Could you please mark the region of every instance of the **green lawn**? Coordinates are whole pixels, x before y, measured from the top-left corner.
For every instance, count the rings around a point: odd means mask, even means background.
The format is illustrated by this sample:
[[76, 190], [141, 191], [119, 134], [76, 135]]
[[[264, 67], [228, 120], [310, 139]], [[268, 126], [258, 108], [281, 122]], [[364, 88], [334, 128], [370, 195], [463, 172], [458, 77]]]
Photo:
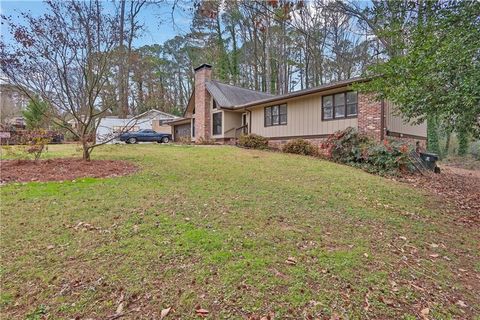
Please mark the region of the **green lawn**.
[[[84, 178], [71, 182], [12, 184], [1, 187], [1, 319], [40, 319], [44, 314], [50, 319], [105, 319], [114, 314], [122, 301], [121, 319], [159, 319], [161, 310], [168, 307], [176, 309], [165, 319], [196, 319], [195, 310], [198, 306], [208, 310], [211, 319], [257, 319], [273, 312], [276, 319], [328, 319], [338, 317], [342, 319], [421, 319], [421, 310], [429, 308], [428, 319], [473, 319], [479, 314], [480, 262], [478, 229], [456, 222], [462, 213], [447, 212], [440, 199], [403, 184], [344, 166], [312, 158], [278, 153], [246, 150], [233, 147], [185, 146], [144, 144], [104, 146], [93, 153], [93, 159], [121, 159], [135, 162], [141, 170], [132, 176], [103, 179]], [[73, 146], [50, 146], [47, 157], [72, 156], [78, 153]], [[285, 263], [292, 256], [297, 264]]]

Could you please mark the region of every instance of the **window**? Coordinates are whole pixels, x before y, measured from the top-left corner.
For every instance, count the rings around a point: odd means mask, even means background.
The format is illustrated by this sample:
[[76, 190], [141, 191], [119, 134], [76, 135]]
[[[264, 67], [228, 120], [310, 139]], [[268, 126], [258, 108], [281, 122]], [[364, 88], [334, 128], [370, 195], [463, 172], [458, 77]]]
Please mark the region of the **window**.
[[271, 126], [286, 125], [287, 123], [287, 106], [288, 105], [284, 104], [282, 105], [278, 105], [264, 108], [264, 126], [266, 127]]
[[195, 137], [195, 118], [192, 118], [192, 128], [191, 133], [192, 131], [192, 137]]
[[332, 119], [333, 117], [333, 96], [327, 96], [323, 97], [323, 119]]
[[222, 112], [218, 112], [213, 114], [213, 135], [220, 135], [222, 132]]
[[352, 116], [356, 116], [357, 114], [357, 93], [355, 92], [348, 92], [346, 93], [347, 107], [347, 117]]
[[344, 118], [345, 116], [345, 94], [343, 93], [339, 94], [334, 95], [334, 117], [337, 118]]
[[322, 110], [322, 119], [324, 120], [339, 119], [357, 116], [357, 111], [358, 107], [357, 100], [357, 92], [352, 91], [348, 92], [326, 96], [323, 97]]

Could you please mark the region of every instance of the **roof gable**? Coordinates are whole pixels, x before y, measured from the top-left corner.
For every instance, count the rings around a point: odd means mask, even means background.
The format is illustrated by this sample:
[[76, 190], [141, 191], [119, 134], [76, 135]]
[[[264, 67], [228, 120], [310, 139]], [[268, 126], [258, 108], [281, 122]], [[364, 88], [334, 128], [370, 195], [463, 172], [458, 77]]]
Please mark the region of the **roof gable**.
[[136, 118], [141, 118], [146, 116], [150, 114], [154, 114], [163, 116], [164, 118], [173, 119], [178, 117], [176, 116], [171, 114], [155, 109], [151, 109], [136, 116], [134, 117]]

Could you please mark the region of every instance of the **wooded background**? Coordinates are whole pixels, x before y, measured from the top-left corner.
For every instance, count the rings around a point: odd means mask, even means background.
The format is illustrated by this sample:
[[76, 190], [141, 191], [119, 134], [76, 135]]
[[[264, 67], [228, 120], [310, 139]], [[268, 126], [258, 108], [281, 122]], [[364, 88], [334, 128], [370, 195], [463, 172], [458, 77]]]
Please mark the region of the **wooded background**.
[[[152, 108], [181, 115], [192, 91], [193, 79], [193, 68], [203, 63], [212, 64], [215, 78], [223, 82], [257, 90], [278, 94], [316, 86], [333, 81], [348, 79], [360, 75], [376, 60], [387, 58], [389, 54], [388, 41], [382, 41], [383, 24], [405, 24], [419, 8], [399, 2], [378, 2], [373, 8], [360, 7], [361, 4], [326, 1], [229, 1], [198, 1], [189, 9], [192, 17], [189, 33], [178, 35], [162, 44], [154, 44], [136, 48], [131, 47], [132, 39], [143, 31], [141, 22], [136, 21], [136, 13], [150, 4], [139, 1], [129, 2], [125, 13], [126, 44], [120, 44], [118, 76], [113, 72], [103, 95], [104, 101], [120, 101], [117, 108], [112, 108], [112, 114], [131, 113], [136, 114]], [[121, 1], [120, 7], [126, 3]]]

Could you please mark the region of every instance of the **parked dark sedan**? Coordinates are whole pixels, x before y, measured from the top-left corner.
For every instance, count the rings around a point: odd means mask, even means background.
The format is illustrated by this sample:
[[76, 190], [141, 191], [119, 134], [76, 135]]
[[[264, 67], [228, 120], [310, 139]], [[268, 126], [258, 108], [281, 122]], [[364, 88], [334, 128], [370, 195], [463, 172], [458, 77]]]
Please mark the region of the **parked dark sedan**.
[[149, 129], [145, 129], [135, 132], [130, 132], [124, 133], [119, 136], [120, 141], [124, 141], [128, 144], [134, 144], [138, 142], [150, 142], [167, 143], [172, 140], [171, 134], [159, 133], [153, 130]]

